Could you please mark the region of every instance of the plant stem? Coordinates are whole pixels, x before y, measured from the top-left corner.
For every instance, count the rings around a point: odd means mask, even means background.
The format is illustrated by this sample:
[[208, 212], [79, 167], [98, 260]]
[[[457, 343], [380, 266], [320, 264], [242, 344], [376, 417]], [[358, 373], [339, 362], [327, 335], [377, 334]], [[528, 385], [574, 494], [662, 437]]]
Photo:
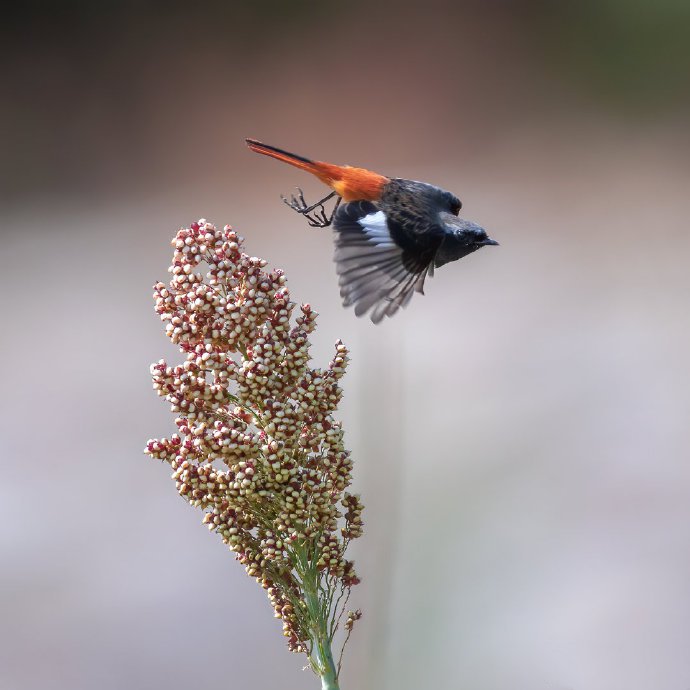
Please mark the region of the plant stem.
[[330, 641], [327, 636], [323, 641], [315, 641], [315, 646], [312, 654], [316, 659], [322, 682], [322, 690], [339, 690], [339, 686], [338, 682], [336, 669], [332, 654]]
[[302, 582], [305, 600], [309, 612], [309, 616], [312, 626], [311, 630], [312, 638], [312, 650], [310, 656], [311, 665], [322, 680], [322, 690], [339, 690], [336, 666], [334, 662], [331, 647], [331, 641], [328, 631], [328, 622], [325, 618], [325, 611], [328, 607], [324, 607], [319, 599], [318, 580], [320, 576], [319, 571], [315, 568], [310, 568], [305, 574]]

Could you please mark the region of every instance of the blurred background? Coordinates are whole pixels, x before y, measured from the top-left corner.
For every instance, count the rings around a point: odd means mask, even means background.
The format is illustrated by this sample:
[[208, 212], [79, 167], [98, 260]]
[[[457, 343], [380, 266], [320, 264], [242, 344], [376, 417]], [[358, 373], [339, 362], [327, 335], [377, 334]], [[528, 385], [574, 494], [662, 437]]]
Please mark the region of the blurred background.
[[[690, 236], [690, 5], [682, 0], [348, 2], [26, 1], [5, 12], [2, 24], [0, 278], [5, 299], [0, 341], [4, 393], [0, 398], [0, 689], [318, 688], [302, 659], [287, 652], [264, 594], [175, 491], [167, 468], [141, 455], [147, 439], [173, 432], [173, 415], [150, 387], [149, 362], [176, 357], [152, 308], [151, 285], [167, 275], [173, 233], [199, 217], [236, 226], [250, 251], [285, 269], [294, 300], [312, 302], [321, 314], [313, 352], [317, 365], [326, 364], [339, 337], [351, 348], [342, 412], [365, 510], [366, 532], [353, 553], [364, 581], [352, 598], [366, 612], [347, 649], [341, 687], [362, 689], [561, 690], [690, 689], [690, 362]], [[329, 231], [310, 229], [278, 197], [301, 184], [310, 200], [325, 190], [299, 171], [250, 153], [243, 144], [248, 135], [304, 155], [437, 184], [458, 193], [466, 216], [481, 223], [501, 244], [443, 268], [395, 319], [376, 327], [340, 306]]]

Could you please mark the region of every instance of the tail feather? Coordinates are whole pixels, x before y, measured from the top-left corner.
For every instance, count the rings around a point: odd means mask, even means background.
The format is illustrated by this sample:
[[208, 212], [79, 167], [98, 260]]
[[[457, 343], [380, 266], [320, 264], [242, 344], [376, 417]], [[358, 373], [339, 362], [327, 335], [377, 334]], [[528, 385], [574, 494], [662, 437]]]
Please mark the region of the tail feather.
[[249, 148], [253, 151], [276, 159], [313, 174], [326, 184], [331, 186], [333, 181], [340, 178], [334, 177], [339, 167], [297, 155], [276, 147], [268, 145], [253, 139], [247, 138], [246, 142]]
[[252, 151], [271, 157], [308, 172], [333, 189], [344, 201], [365, 200], [375, 201], [380, 199], [383, 186], [390, 181], [387, 177], [364, 169], [347, 166], [341, 166], [314, 160], [288, 152], [282, 149], [268, 145], [253, 139], [247, 138], [246, 143]]
[[299, 162], [300, 164], [313, 165], [314, 161], [305, 157], [294, 154], [273, 146], [265, 144], [254, 139], [248, 138], [247, 137], [246, 142], [249, 148], [253, 151], [279, 159], [292, 164]]

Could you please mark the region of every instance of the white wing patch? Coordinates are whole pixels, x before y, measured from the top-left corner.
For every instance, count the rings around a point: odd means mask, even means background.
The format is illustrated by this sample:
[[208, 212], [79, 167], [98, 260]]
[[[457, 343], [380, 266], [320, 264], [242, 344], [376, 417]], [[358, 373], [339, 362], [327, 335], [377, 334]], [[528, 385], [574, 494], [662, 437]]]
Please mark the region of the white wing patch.
[[357, 221], [362, 227], [369, 241], [373, 244], [380, 247], [393, 246], [394, 242], [389, 231], [385, 215], [382, 210], [377, 212], [368, 214]]

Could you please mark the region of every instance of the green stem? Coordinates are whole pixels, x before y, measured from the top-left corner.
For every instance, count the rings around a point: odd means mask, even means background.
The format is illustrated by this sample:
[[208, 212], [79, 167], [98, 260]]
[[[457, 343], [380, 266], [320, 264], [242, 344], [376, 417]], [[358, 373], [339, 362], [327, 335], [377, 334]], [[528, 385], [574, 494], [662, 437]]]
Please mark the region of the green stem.
[[339, 690], [337, 669], [333, 657], [331, 647], [331, 641], [328, 631], [328, 622], [325, 617], [325, 608], [319, 598], [318, 580], [320, 575], [318, 570], [312, 567], [304, 574], [303, 583], [303, 590], [311, 624], [312, 648], [310, 656], [311, 665], [322, 680], [322, 690]]
[[331, 650], [330, 640], [326, 638], [323, 644], [316, 643], [312, 653], [312, 657], [316, 657], [317, 664], [321, 672], [322, 690], [339, 690], [339, 686], [338, 682], [337, 673]]

